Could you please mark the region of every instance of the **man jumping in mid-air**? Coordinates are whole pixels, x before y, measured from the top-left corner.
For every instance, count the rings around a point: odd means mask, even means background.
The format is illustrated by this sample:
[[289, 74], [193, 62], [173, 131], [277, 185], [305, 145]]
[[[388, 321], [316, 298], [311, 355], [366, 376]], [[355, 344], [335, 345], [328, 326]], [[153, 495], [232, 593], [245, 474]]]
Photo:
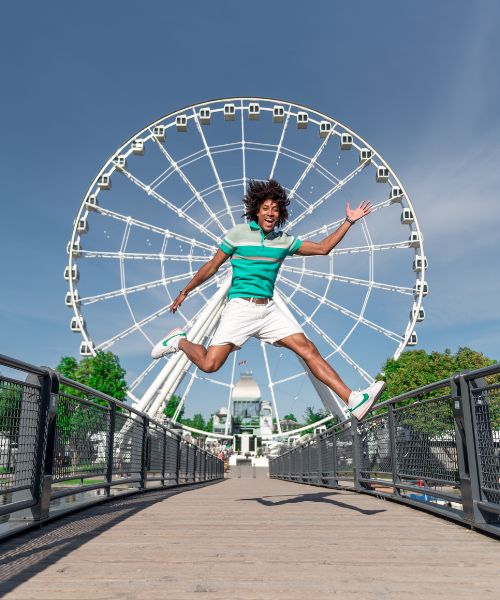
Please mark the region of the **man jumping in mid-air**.
[[191, 291], [214, 275], [225, 261], [231, 258], [232, 280], [228, 295], [228, 301], [222, 312], [218, 327], [208, 348], [188, 340], [184, 331], [175, 329], [156, 345], [151, 352], [152, 358], [159, 358], [169, 353], [181, 351], [203, 372], [214, 372], [221, 368], [230, 353], [239, 348], [252, 336], [272, 344], [290, 349], [303, 359], [314, 376], [329, 387], [346, 403], [348, 412], [361, 420], [383, 391], [385, 383], [379, 380], [360, 392], [350, 390], [335, 371], [322, 357], [316, 347], [305, 335], [301, 328], [277, 307], [273, 300], [275, 282], [281, 264], [286, 257], [295, 254], [303, 256], [326, 255], [340, 242], [353, 224], [371, 212], [372, 204], [364, 201], [355, 210], [346, 205], [346, 218], [337, 230], [319, 242], [304, 241], [275, 229], [284, 225], [288, 217], [287, 207], [290, 202], [284, 189], [277, 181], [250, 181], [244, 200], [247, 223], [235, 226], [227, 232], [214, 257], [202, 266], [169, 307], [173, 313], [178, 309]]

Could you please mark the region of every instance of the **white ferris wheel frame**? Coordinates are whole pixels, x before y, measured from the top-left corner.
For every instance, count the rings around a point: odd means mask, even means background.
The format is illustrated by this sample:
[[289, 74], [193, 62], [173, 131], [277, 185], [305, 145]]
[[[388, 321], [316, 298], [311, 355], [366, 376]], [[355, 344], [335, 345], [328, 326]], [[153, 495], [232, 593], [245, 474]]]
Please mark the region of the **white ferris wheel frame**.
[[[340, 312], [355, 322], [339, 346], [317, 326], [311, 316], [304, 313], [291, 298], [276, 294], [275, 300], [294, 318], [288, 310], [289, 305], [326, 340], [333, 350], [326, 359], [338, 352], [368, 383], [374, 380], [341, 347], [360, 323], [393, 340], [398, 344], [393, 356], [396, 360], [412, 338], [426, 291], [425, 272], [427, 267], [421, 230], [411, 201], [403, 185], [389, 165], [367, 141], [342, 123], [315, 109], [280, 99], [257, 97], [234, 97], [209, 100], [181, 108], [152, 122], [127, 139], [107, 160], [87, 189], [74, 224], [68, 250], [68, 262], [65, 272], [69, 287], [66, 304], [72, 308], [83, 340], [81, 347], [86, 348], [85, 355], [95, 355], [97, 350], [109, 348], [132, 331], [139, 330], [147, 338], [140, 326], [168, 311], [166, 306], [137, 323], [128, 300], [128, 294], [163, 285], [182, 276], [166, 277], [164, 258], [176, 258], [160, 252], [162, 279], [124, 289], [124, 248], [131, 226], [141, 227], [164, 235], [163, 251], [169, 238], [193, 244], [191, 239], [168, 230], [98, 206], [98, 212], [126, 223], [120, 253], [87, 252], [87, 256], [102, 257], [119, 254], [122, 288], [111, 293], [80, 299], [76, 287], [78, 276], [77, 260], [81, 253], [79, 225], [87, 220], [90, 211], [95, 208], [91, 199], [96, 198], [107, 188], [98, 184], [105, 177], [111, 178], [116, 171], [122, 173], [147, 194], [154, 197], [216, 242], [220, 240], [201, 223], [157, 193], [155, 189], [164, 174], [148, 185], [140, 181], [119, 164], [118, 159], [132, 155], [134, 143], [156, 142], [172, 169], [176, 171], [219, 228], [224, 232], [217, 215], [204, 200], [204, 196], [218, 189], [224, 199], [225, 211], [234, 222], [234, 217], [224, 190], [238, 186], [246, 188], [247, 180], [245, 154], [246, 148], [274, 152], [274, 160], [269, 179], [273, 176], [279, 156], [288, 156], [306, 165], [304, 171], [288, 194], [308, 207], [286, 225], [286, 230], [294, 226], [340, 189], [370, 162], [375, 168], [384, 167], [389, 171], [385, 182], [400, 194], [374, 206], [375, 211], [397, 202], [412, 212], [411, 231], [416, 233], [415, 241], [373, 245], [366, 223], [361, 222], [367, 243], [363, 246], [334, 249], [331, 254], [369, 253], [369, 279], [364, 280], [335, 274], [331, 268], [328, 274], [308, 269], [308, 276], [325, 278], [329, 281], [344, 281], [366, 287], [368, 291], [361, 310], [356, 313], [301, 285], [301, 291], [316, 301]], [[133, 325], [96, 347], [87, 330], [81, 308], [83, 299], [88, 304], [114, 296], [123, 295], [134, 321]], [[129, 396], [140, 408], [155, 418], [182, 381], [189, 367], [187, 358], [181, 352], [171, 357], [142, 398], [137, 398], [133, 391], [154, 367], [151, 362], [130, 386]], [[377, 288], [413, 295], [415, 302], [403, 336], [365, 318], [364, 314], [371, 290]], [[417, 275], [414, 289], [380, 283], [373, 279], [374, 251], [397, 248], [415, 247], [415, 263], [420, 259], [421, 269], [414, 269]], [[323, 149], [332, 136], [351, 135], [351, 146], [360, 153], [367, 149], [370, 157], [340, 181], [317, 161]], [[178, 125], [178, 117], [184, 118], [186, 125], [193, 120], [205, 149], [176, 162], [154, 135], [155, 128], [163, 126], [165, 131]], [[235, 118], [240, 111], [241, 140], [212, 147], [207, 143], [200, 120], [200, 109], [210, 108], [211, 113], [224, 112], [225, 105], [234, 105]], [[283, 146], [284, 138], [290, 119], [305, 111], [310, 124], [321, 127], [321, 123], [330, 123], [330, 129], [312, 158]], [[282, 106], [284, 122], [278, 145], [245, 141], [244, 113], [255, 103], [259, 111], [272, 113], [276, 106]], [[186, 324], [192, 341], [205, 342], [215, 329], [229, 283], [226, 270], [219, 277], [219, 289], [211, 301], [202, 294], [209, 281], [197, 289], [208, 304]], [[211, 153], [241, 149], [243, 177], [238, 180], [221, 181]], [[216, 183], [200, 191], [192, 185], [181, 168], [205, 155], [209, 158]], [[308, 172], [315, 167], [333, 186], [309, 206], [297, 191]], [[332, 418], [345, 415], [343, 404], [329, 389], [314, 378], [302, 364], [330, 415], [317, 423], [322, 423]], [[303, 372], [276, 382], [272, 381], [265, 347], [261, 345], [268, 378], [268, 384], [278, 424], [278, 437], [283, 437], [273, 388], [278, 384], [300, 376]], [[281, 268], [280, 281], [291, 286], [286, 274], [305, 274], [304, 268], [293, 267], [293, 257]], [[340, 219], [301, 235], [301, 239], [308, 239], [331, 230], [340, 224]], [[195, 368], [174, 419], [174, 423], [195, 379], [204, 379], [221, 384], [222, 382], [201, 377]], [[234, 379], [236, 356], [234, 352], [231, 383], [227, 383], [229, 412]], [[213, 246], [198, 241], [195, 246], [201, 250], [213, 251]], [[149, 258], [153, 255], [137, 255], [133, 258]], [[290, 436], [304, 428], [286, 432]]]

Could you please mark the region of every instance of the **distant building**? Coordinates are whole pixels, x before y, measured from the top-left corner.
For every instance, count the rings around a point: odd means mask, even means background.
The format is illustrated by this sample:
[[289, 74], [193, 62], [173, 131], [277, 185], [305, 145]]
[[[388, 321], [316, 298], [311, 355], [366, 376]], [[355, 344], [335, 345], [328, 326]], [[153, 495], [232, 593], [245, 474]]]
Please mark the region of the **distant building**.
[[[226, 425], [228, 417], [228, 411], [226, 407], [221, 407], [217, 412], [213, 414], [213, 432], [216, 433], [225, 434], [226, 430]], [[231, 418], [230, 420], [228, 431], [231, 432]]]

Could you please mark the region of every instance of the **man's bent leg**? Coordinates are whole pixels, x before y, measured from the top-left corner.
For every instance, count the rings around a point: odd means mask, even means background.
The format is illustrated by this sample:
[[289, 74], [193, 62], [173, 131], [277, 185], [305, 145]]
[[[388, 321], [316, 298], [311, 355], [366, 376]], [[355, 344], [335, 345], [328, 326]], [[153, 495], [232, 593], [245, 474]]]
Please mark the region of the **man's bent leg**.
[[230, 353], [234, 349], [234, 345], [229, 343], [227, 344], [211, 346], [207, 349], [202, 345], [191, 342], [185, 338], [179, 341], [178, 348], [201, 370], [208, 373], [216, 371], [222, 367]]
[[290, 349], [303, 359], [314, 376], [329, 387], [347, 404], [351, 390], [347, 387], [338, 374], [325, 360], [320, 354], [315, 345], [302, 333], [297, 333], [279, 340], [276, 344]]

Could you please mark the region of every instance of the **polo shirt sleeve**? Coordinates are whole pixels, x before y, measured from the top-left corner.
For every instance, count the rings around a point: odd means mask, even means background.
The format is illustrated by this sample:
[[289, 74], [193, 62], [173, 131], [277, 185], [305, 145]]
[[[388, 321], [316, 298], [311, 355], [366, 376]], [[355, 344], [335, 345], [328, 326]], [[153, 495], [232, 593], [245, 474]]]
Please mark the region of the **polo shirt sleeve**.
[[222, 241], [219, 246], [220, 250], [229, 255], [233, 255], [237, 247], [237, 244], [235, 240], [235, 229], [237, 228], [232, 228], [226, 233]]
[[302, 243], [302, 239], [292, 236], [290, 236], [291, 240], [290, 246], [288, 248], [287, 254], [290, 256], [297, 252], [297, 251], [300, 247]]

